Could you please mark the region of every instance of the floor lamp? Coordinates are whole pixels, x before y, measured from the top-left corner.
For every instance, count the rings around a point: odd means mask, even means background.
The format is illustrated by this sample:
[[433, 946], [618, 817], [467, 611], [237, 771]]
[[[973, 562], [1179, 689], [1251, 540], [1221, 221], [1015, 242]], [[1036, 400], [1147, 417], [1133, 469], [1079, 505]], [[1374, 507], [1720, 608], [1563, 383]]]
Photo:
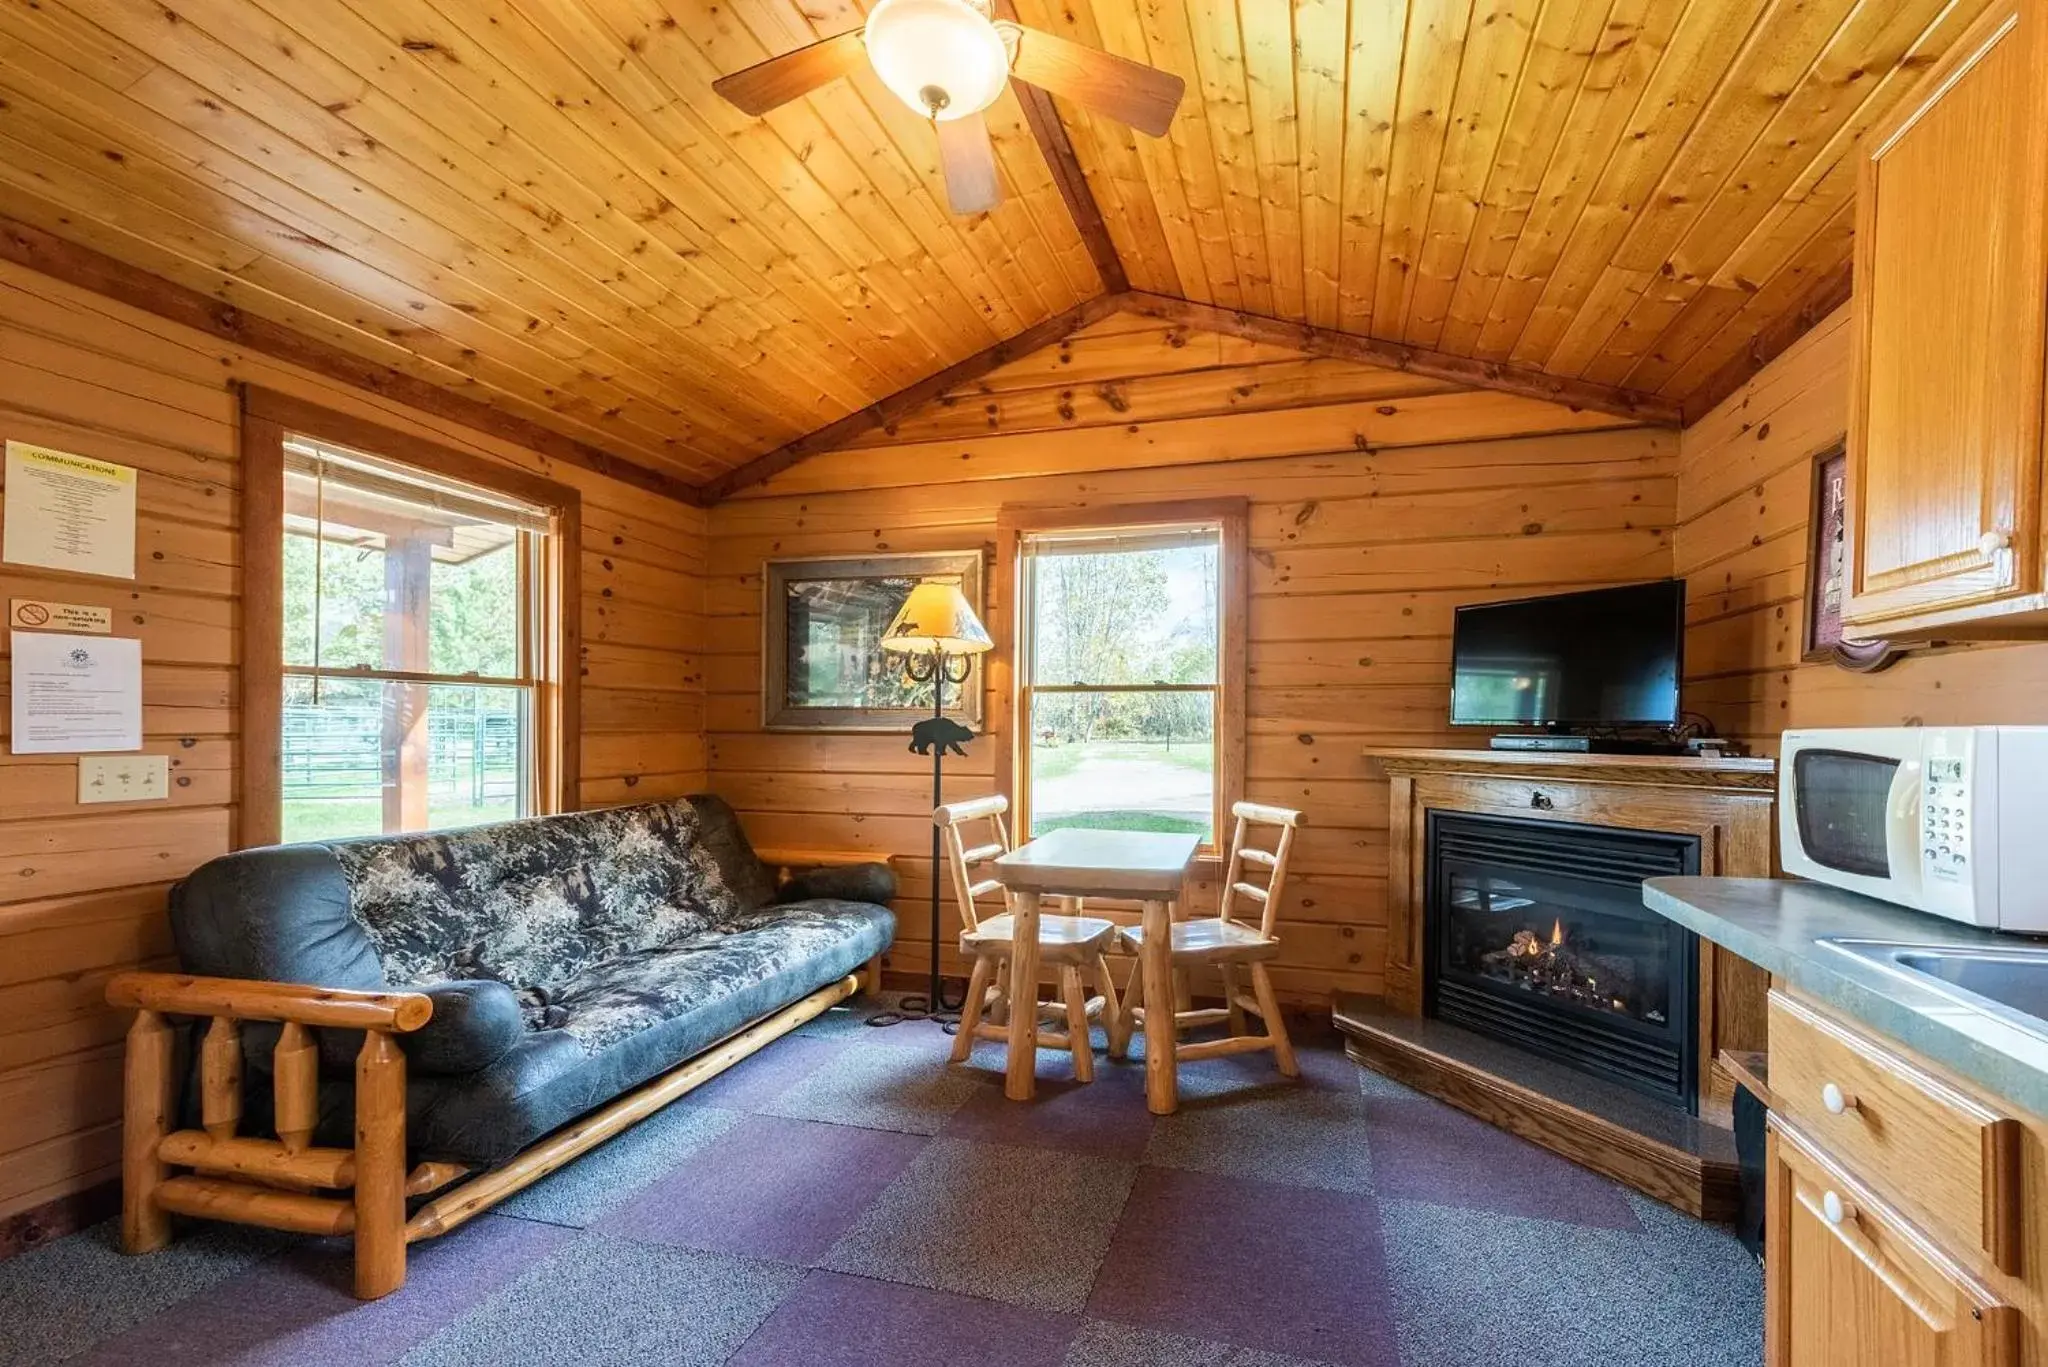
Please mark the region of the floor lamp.
[[[990, 651], [994, 645], [957, 581], [929, 580], [916, 584], [879, 644], [884, 650], [902, 655], [906, 677], [915, 684], [933, 684], [933, 715], [913, 728], [909, 748], [932, 758], [932, 807], [943, 804], [943, 758], [948, 751], [965, 758], [962, 743], [972, 738], [972, 730], [943, 716], [946, 684], [963, 685], [971, 674], [972, 657]], [[888, 1018], [874, 1017], [872, 1023], [892, 1023], [898, 1019], [935, 1018], [955, 1009], [944, 1002], [939, 961], [941, 930], [941, 835], [935, 822], [931, 834], [930, 907], [931, 960], [927, 995], [923, 1002], [907, 997]]]

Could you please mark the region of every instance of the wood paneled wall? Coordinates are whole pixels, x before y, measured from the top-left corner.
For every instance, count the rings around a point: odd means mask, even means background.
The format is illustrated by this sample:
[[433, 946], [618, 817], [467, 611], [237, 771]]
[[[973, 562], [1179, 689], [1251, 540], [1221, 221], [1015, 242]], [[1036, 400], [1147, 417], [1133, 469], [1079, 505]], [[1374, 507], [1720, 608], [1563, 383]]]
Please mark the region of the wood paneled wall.
[[141, 637], [145, 663], [145, 750], [172, 758], [170, 802], [78, 807], [75, 757], [0, 755], [0, 1219], [111, 1177], [118, 1158], [122, 1018], [102, 1005], [103, 981], [119, 968], [164, 960], [170, 949], [163, 903], [168, 883], [234, 843], [239, 564], [235, 379], [260, 384], [569, 482], [583, 492], [582, 801], [593, 805], [690, 792], [705, 785], [701, 678], [692, 647], [699, 636], [705, 514], [394, 406], [28, 271], [0, 263], [0, 438], [30, 440], [139, 468], [139, 574], [134, 583], [0, 566], [0, 594], [113, 606], [117, 633]]
[[1881, 674], [1861, 675], [1800, 659], [1811, 493], [1811, 457], [1841, 438], [1846, 428], [1851, 342], [1850, 309], [1844, 306], [1681, 436], [1676, 547], [1678, 571], [1689, 580], [1686, 704], [1764, 754], [1775, 754], [1779, 732], [1795, 727], [2048, 722], [2048, 643], [1918, 650]]
[[[1446, 731], [1450, 613], [1457, 603], [1668, 574], [1678, 437], [1611, 418], [1120, 315], [1019, 360], [846, 449], [812, 458], [711, 511], [705, 663], [712, 785], [736, 804], [760, 845], [862, 849], [899, 857], [904, 924], [892, 968], [927, 966], [929, 762], [906, 753], [904, 736], [769, 734], [760, 729], [761, 562], [771, 557], [990, 547], [1003, 503], [1087, 505], [1239, 495], [1251, 499], [1248, 797], [1305, 810], [1283, 921], [1286, 950], [1275, 975], [1293, 997], [1320, 1000], [1334, 989], [1377, 990], [1384, 957], [1387, 790], [1360, 755], [1368, 743], [1471, 743]], [[949, 798], [991, 790], [993, 745], [985, 736], [949, 764]], [[992, 585], [989, 613], [1008, 611], [1005, 585]]]

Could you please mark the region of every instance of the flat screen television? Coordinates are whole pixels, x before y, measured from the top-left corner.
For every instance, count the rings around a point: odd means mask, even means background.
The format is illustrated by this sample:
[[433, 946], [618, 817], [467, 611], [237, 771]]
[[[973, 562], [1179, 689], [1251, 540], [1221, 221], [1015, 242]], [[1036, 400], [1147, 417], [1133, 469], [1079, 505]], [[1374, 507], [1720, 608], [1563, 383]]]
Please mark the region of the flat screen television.
[[1684, 581], [1671, 579], [1596, 590], [1461, 607], [1455, 612], [1451, 724], [1584, 729], [1612, 727], [1674, 726], [1678, 723], [1685, 598]]

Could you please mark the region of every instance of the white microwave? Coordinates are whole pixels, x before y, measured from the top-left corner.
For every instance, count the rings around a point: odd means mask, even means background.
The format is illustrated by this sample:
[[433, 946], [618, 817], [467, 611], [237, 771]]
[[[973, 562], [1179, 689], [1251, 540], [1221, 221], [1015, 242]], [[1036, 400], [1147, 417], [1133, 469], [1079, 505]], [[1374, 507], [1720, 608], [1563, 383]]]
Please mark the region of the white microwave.
[[1784, 871], [1957, 921], [2012, 932], [2048, 934], [2048, 726], [1940, 727], [1794, 730], [1783, 733], [1779, 765], [1779, 828]]

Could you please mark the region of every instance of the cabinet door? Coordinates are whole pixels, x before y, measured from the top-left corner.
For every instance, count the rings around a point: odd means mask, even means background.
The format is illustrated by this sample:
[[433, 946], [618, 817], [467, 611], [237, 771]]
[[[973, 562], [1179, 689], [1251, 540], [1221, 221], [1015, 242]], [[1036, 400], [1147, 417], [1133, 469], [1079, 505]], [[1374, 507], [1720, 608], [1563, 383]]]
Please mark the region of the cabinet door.
[[1845, 620], [1863, 627], [2018, 597], [2040, 589], [2042, 345], [2048, 285], [2044, 280], [2044, 189], [2048, 189], [2048, 143], [2041, 130], [2048, 79], [2036, 67], [2048, 0], [2008, 0], [1986, 16], [1888, 121], [1863, 142], [1855, 248], [1856, 368], [1849, 441], [1850, 598]]
[[1774, 1367], [2004, 1367], [2017, 1362], [2017, 1315], [1806, 1139], [1773, 1117], [1769, 1142], [1766, 1250], [1766, 1360]]

